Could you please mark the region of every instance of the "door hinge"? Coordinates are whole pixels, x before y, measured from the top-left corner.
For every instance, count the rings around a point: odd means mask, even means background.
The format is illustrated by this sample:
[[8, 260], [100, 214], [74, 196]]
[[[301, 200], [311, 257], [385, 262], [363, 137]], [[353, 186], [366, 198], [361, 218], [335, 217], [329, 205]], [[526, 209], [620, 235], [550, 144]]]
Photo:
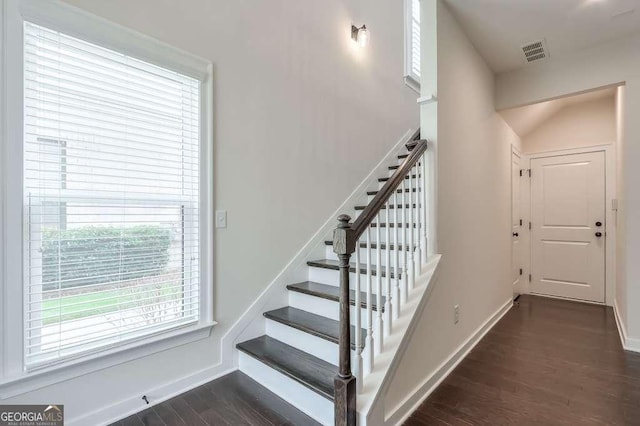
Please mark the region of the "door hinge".
[[528, 169], [528, 174], [530, 178], [532, 175], [532, 170], [530, 169]]
[[520, 276], [524, 275], [523, 274], [523, 270], [524, 269], [520, 268], [519, 273]]
[[532, 282], [532, 274], [529, 274], [529, 278], [528, 276], [529, 279], [529, 282]]
[[520, 169], [519, 172], [521, 178], [523, 175], [524, 169]]
[[520, 219], [519, 224], [521, 227], [523, 225], [523, 221], [524, 220]]
[[532, 222], [529, 222], [529, 223], [528, 227], [530, 231], [532, 228]]

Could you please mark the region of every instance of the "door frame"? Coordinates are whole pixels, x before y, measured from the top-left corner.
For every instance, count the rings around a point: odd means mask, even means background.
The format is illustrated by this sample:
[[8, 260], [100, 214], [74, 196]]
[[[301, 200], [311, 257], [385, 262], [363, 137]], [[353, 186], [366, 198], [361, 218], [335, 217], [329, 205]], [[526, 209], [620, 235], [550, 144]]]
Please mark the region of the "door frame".
[[[553, 150], [522, 154], [521, 158], [526, 166], [526, 177], [521, 188], [521, 207], [524, 223], [528, 226], [523, 226], [522, 253], [521, 261], [526, 272], [526, 278], [521, 286], [523, 295], [530, 293], [530, 282], [528, 276], [531, 272], [532, 233], [528, 225], [531, 220], [531, 181], [528, 174], [531, 169], [531, 160], [541, 158], [598, 152], [603, 152], [605, 156], [605, 216], [606, 223], [605, 238], [605, 305], [613, 306], [615, 299], [616, 273], [616, 248], [617, 228], [616, 219], [617, 213], [614, 208], [617, 198], [616, 149], [615, 142], [607, 145], [600, 145], [588, 147], [569, 149]], [[589, 303], [601, 304], [600, 303], [585, 301]]]
[[[519, 184], [520, 214], [523, 224], [520, 228], [520, 259], [520, 263], [522, 270], [522, 274], [517, 288], [512, 288], [514, 291], [514, 297], [519, 294], [529, 293], [527, 274], [529, 270], [528, 266], [523, 262], [527, 257], [527, 241], [524, 232], [527, 223], [523, 209], [525, 205], [523, 202], [524, 191], [525, 187], [524, 183], [526, 167], [528, 163], [527, 155], [522, 152], [518, 147], [512, 144], [510, 154], [510, 172], [513, 165], [513, 159], [514, 153], [519, 159], [519, 167], [522, 173], [517, 183], [513, 181], [513, 175], [511, 172], [510, 202], [511, 206], [510, 213], [510, 217], [509, 236], [513, 229], [512, 222], [514, 210], [513, 189], [514, 185]], [[510, 255], [510, 271], [515, 263], [513, 245], [513, 240], [511, 240]]]

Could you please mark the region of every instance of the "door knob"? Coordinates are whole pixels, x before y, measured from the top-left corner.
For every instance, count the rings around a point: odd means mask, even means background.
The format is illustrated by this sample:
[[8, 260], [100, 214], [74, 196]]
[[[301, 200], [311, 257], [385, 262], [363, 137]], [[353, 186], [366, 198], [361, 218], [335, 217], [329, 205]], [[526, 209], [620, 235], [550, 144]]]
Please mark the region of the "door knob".
[[602, 222], [599, 221], [594, 224], [598, 227], [601, 227], [602, 226]]
[[513, 234], [514, 237], [518, 237], [519, 235], [520, 234], [516, 232], [514, 233]]
[[602, 237], [602, 233], [600, 232], [596, 232], [595, 235], [597, 237]]

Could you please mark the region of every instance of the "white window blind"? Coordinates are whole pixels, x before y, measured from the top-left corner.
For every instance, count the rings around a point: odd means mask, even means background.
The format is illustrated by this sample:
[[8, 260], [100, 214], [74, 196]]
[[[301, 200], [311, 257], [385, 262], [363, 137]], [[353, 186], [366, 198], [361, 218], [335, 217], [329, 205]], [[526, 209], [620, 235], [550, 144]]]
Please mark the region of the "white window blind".
[[200, 270], [199, 265], [200, 81], [128, 56], [31, 23], [24, 23], [24, 214], [25, 362], [28, 367], [47, 365], [194, 323], [199, 320]]
[[406, 58], [407, 62], [406, 67], [406, 75], [419, 84], [421, 75], [420, 64], [420, 0], [406, 0], [407, 7], [406, 42], [406, 52], [407, 50]]

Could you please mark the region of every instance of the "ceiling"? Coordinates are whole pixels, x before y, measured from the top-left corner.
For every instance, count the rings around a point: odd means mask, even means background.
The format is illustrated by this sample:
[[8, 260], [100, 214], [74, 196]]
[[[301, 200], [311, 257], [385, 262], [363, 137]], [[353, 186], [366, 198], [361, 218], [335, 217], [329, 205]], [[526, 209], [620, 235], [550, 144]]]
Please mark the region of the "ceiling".
[[465, 30], [477, 49], [496, 73], [505, 72], [526, 66], [523, 57], [521, 46], [536, 40], [546, 39], [551, 59], [563, 56], [592, 45], [628, 36], [640, 32], [640, 0], [446, 0], [452, 11]]
[[616, 92], [616, 88], [608, 88], [577, 95], [566, 97], [522, 107], [508, 109], [500, 111], [500, 113], [509, 126], [522, 138], [531, 132], [558, 112], [566, 107], [577, 104], [615, 96]]

